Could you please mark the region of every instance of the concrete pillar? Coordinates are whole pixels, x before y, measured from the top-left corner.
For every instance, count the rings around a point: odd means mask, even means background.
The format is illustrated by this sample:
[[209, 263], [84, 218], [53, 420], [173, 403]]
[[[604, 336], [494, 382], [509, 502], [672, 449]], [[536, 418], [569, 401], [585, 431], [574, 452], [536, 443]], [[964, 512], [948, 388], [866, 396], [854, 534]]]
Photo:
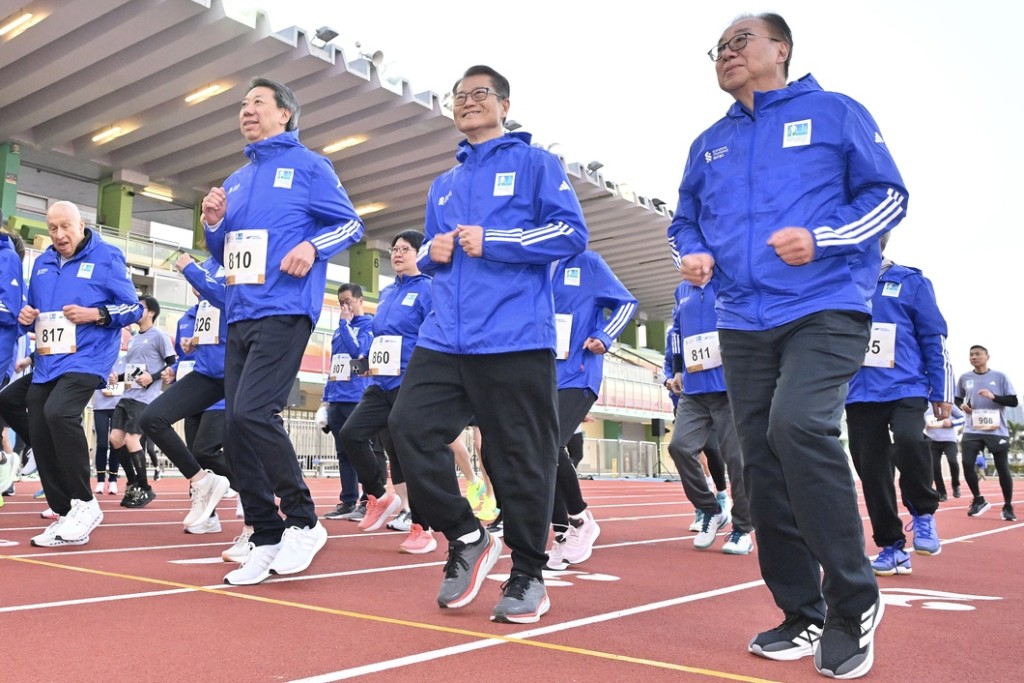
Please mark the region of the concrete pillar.
[[647, 346], [662, 353], [666, 351], [666, 336], [669, 326], [665, 321], [659, 320], [655, 320], [646, 322], [647, 328]]
[[17, 191], [20, 169], [20, 147], [17, 143], [5, 142], [0, 145], [0, 168], [3, 172], [2, 199], [0, 203], [5, 223], [15, 212]]
[[129, 233], [131, 227], [134, 190], [132, 186], [114, 182], [111, 178], [100, 183], [98, 192], [97, 213], [97, 223], [117, 229], [120, 234], [125, 235]]
[[383, 252], [367, 247], [366, 242], [361, 242], [348, 249], [350, 277], [352, 282], [359, 285], [363, 290], [365, 299], [376, 302], [379, 298], [379, 279]]

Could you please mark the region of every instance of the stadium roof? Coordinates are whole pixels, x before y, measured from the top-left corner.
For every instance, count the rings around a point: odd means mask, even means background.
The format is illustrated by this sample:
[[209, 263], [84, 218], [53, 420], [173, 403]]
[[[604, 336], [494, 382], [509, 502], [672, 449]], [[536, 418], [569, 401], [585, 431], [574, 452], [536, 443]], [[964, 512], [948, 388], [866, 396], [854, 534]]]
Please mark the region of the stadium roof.
[[[302, 106], [300, 129], [302, 142], [317, 151], [337, 142], [343, 148], [328, 153], [356, 207], [366, 211], [367, 241], [388, 242], [397, 230], [422, 226], [425, 195], [431, 180], [454, 164], [454, 150], [460, 138], [441, 94], [416, 91], [408, 81], [384, 78], [368, 58], [343, 52], [296, 27], [272, 33], [266, 15], [229, 16], [220, 0], [0, 0], [0, 29], [27, 14], [32, 16], [0, 38], [0, 140], [19, 143], [23, 165], [80, 180], [97, 181], [110, 177], [173, 196], [172, 206], [137, 195], [135, 214], [154, 213], [159, 221], [190, 228], [193, 204], [240, 165], [243, 141], [237, 127], [237, 110], [248, 80], [256, 74], [289, 84]], [[634, 193], [581, 164], [563, 159], [585, 212], [593, 247], [640, 301], [641, 319], [668, 319], [678, 278], [664, 238], [671, 207]]]

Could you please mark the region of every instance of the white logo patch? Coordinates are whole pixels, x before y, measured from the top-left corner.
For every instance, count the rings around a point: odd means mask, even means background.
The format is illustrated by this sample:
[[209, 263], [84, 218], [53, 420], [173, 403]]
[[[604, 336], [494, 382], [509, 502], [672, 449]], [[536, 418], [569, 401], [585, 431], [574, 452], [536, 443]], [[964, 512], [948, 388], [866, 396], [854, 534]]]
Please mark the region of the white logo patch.
[[419, 294], [415, 292], [411, 292], [406, 294], [401, 304], [401, 305], [406, 306], [412, 306], [415, 302]]
[[569, 191], [571, 188], [567, 181], [565, 180], [564, 179], [559, 187], [559, 191]]
[[899, 297], [901, 287], [901, 283], [889, 282], [884, 283], [881, 295], [888, 297]]
[[876, 131], [875, 134], [874, 138], [874, 142], [878, 144], [885, 144], [884, 140], [880, 134], [880, 133]]
[[493, 196], [514, 196], [515, 172], [510, 173], [496, 173], [495, 178]]
[[294, 169], [288, 168], [277, 168], [273, 187], [287, 189], [291, 189], [294, 176]]
[[240, 188], [240, 183], [236, 183], [236, 184], [232, 186], [228, 189], [226, 194], [229, 194], [234, 192]]
[[94, 269], [94, 263], [81, 263], [76, 277], [87, 279], [91, 279]]
[[799, 146], [805, 146], [811, 144], [812, 120], [807, 118], [806, 120], [784, 123], [784, 129], [783, 148]]
[[727, 146], [722, 146], [705, 152], [704, 156], [706, 163], [710, 163], [715, 160], [717, 160], [725, 156], [729, 151]]
[[572, 286], [579, 287], [581, 283], [581, 269], [578, 267], [574, 267], [570, 268], [567, 268], [564, 272], [563, 284], [567, 286]]
[[438, 202], [438, 206], [444, 206], [450, 198], [451, 196], [451, 192], [448, 192], [447, 194], [439, 198]]

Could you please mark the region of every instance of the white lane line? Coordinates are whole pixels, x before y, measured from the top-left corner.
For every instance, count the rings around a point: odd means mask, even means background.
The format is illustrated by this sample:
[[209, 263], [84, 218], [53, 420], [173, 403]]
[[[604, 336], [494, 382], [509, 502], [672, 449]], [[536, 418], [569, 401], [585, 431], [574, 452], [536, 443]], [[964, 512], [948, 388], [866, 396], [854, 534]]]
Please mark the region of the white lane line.
[[[507, 635], [511, 638], [524, 640], [671, 607], [758, 587], [763, 585], [763, 581], [757, 580], [630, 608], [515, 633]], [[486, 639], [458, 646], [454, 646], [352, 668], [300, 679], [295, 679], [290, 683], [330, 683], [428, 661], [498, 645], [508, 644], [508, 640]]]

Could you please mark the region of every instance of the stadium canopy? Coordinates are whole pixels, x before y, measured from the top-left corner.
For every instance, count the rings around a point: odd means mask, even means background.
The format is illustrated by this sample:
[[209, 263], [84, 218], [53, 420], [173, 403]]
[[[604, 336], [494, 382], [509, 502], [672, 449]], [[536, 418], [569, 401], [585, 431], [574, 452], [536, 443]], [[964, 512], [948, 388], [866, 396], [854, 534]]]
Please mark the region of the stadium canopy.
[[[250, 77], [259, 75], [289, 84], [302, 105], [300, 140], [330, 157], [357, 208], [364, 212], [368, 245], [384, 248], [398, 230], [422, 227], [425, 195], [431, 180], [454, 164], [454, 151], [460, 138], [442, 94], [418, 91], [407, 81], [382, 77], [369, 55], [350, 55], [297, 27], [273, 32], [265, 15], [256, 11], [234, 17], [219, 0], [0, 0], [0, 30], [22, 19], [0, 39], [0, 141], [18, 144], [22, 166], [56, 177], [99, 183], [108, 179], [138, 187], [134, 212], [168, 224], [192, 228], [194, 204], [243, 162], [236, 112]], [[664, 236], [672, 210], [659, 200], [641, 196], [577, 162], [563, 159], [588, 221], [592, 245], [640, 301], [640, 319], [668, 320], [678, 279]], [[61, 196], [57, 186], [47, 196], [95, 205], [94, 197]], [[142, 195], [146, 191], [171, 198], [168, 204]]]

